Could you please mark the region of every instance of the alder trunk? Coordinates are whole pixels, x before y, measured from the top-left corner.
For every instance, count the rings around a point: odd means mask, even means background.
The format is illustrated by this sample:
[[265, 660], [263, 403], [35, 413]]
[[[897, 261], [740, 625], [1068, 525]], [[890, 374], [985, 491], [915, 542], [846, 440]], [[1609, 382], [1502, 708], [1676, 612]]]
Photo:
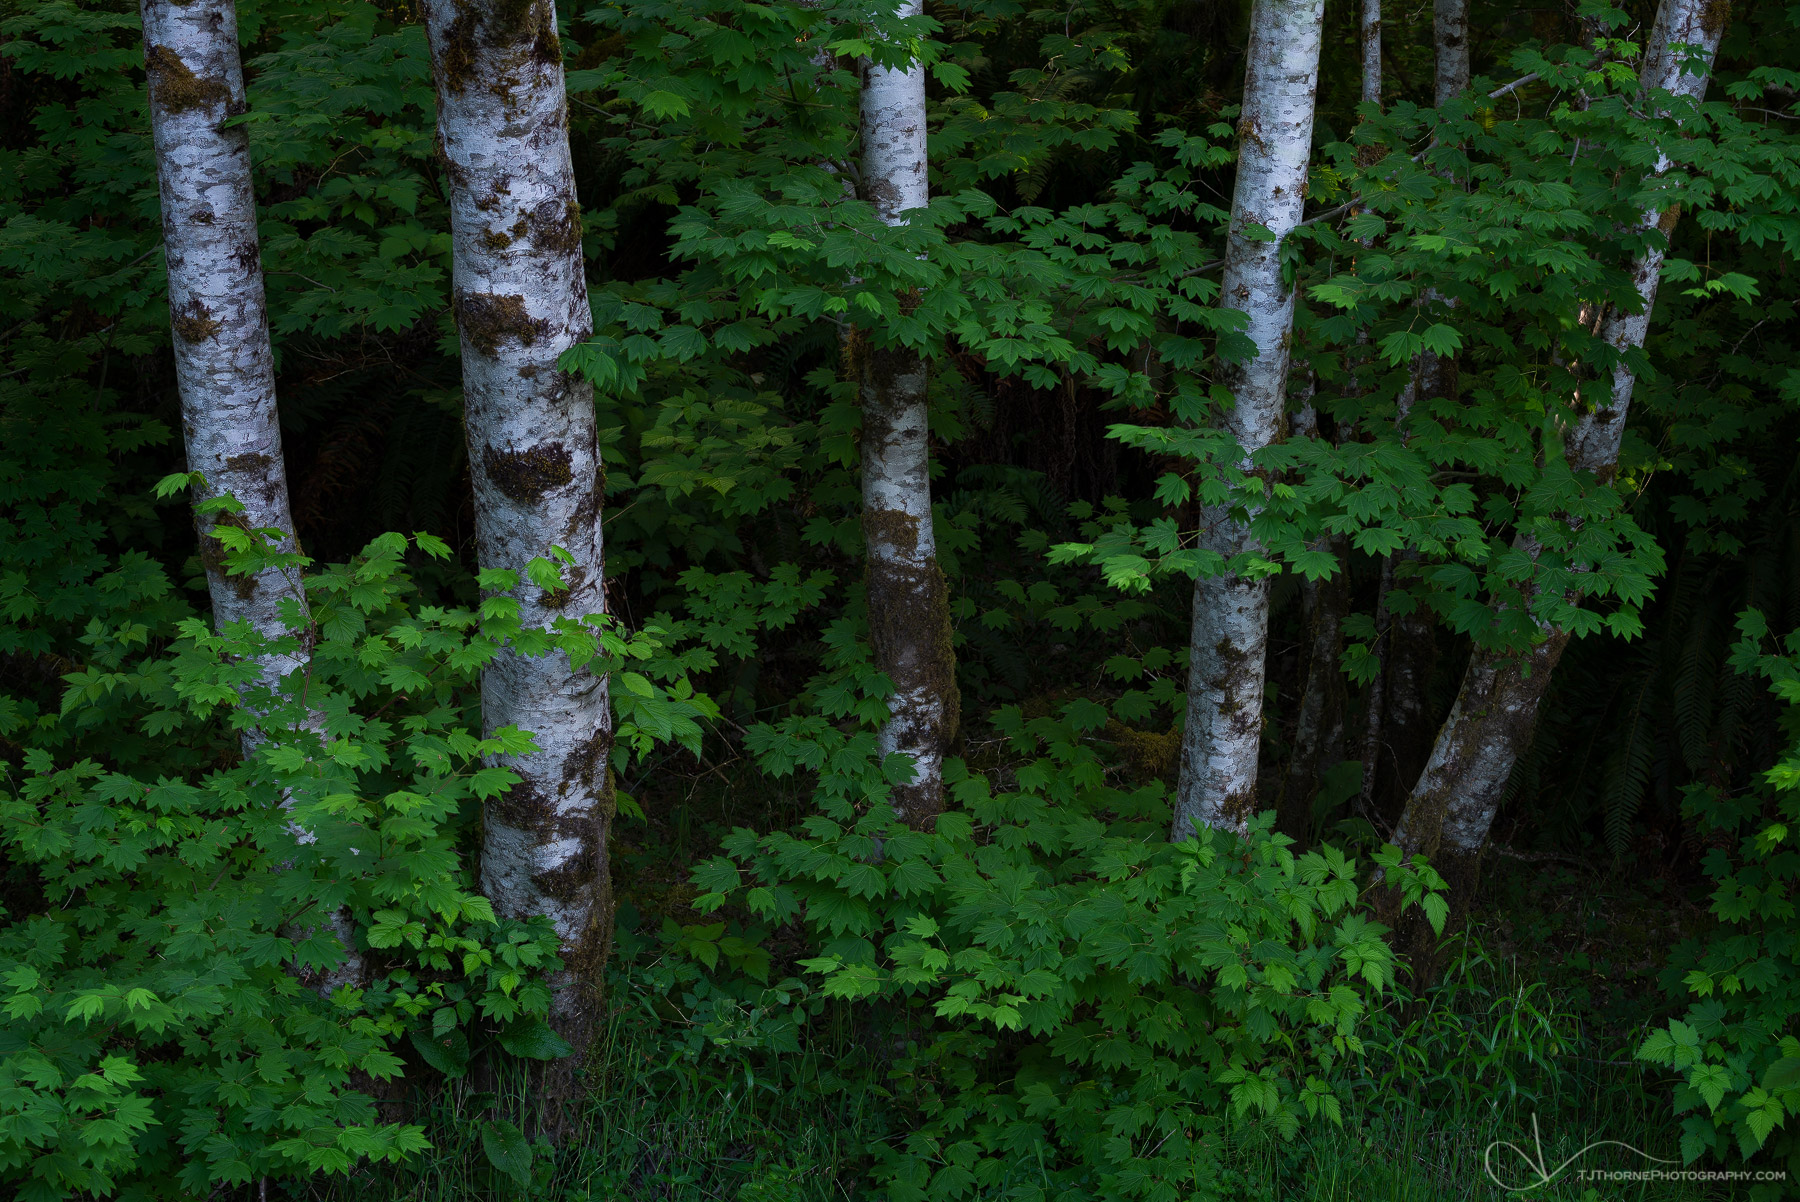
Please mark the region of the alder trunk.
[[[1383, 566], [1377, 602], [1379, 674], [1370, 691], [1363, 757], [1362, 805], [1371, 814], [1381, 807], [1402, 805], [1411, 785], [1422, 770], [1432, 743], [1427, 691], [1437, 656], [1436, 628], [1429, 614], [1414, 604], [1397, 605], [1389, 593], [1394, 584], [1410, 578], [1418, 553], [1405, 549], [1389, 556]], [[1470, 85], [1467, 0], [1437, 0], [1434, 9], [1434, 104], [1441, 109], [1463, 93]], [[1413, 361], [1409, 382], [1397, 402], [1397, 421], [1404, 433], [1415, 405], [1454, 397], [1457, 370], [1455, 357], [1426, 350]], [[1427, 286], [1418, 302], [1426, 309], [1439, 304], [1454, 311], [1457, 300]]]
[[[192, 493], [195, 504], [230, 495], [244, 507], [236, 514], [194, 512], [216, 625], [247, 622], [264, 636], [288, 633], [280, 612], [283, 601], [306, 605], [298, 571], [270, 568], [250, 575], [227, 575], [219, 528], [278, 530], [277, 551], [296, 552], [282, 448], [246, 130], [222, 125], [246, 107], [232, 0], [147, 0], [141, 5], [153, 136], [162, 212], [175, 366], [188, 469], [204, 477]], [[263, 682], [272, 686], [308, 662], [304, 635], [299, 650], [261, 660]], [[257, 736], [246, 732], [246, 752]]]
[[[1349, 610], [1349, 573], [1342, 567], [1329, 578], [1301, 581], [1302, 612], [1307, 632], [1305, 676], [1295, 723], [1293, 746], [1276, 805], [1277, 830], [1295, 840], [1295, 851], [1303, 851], [1311, 836], [1313, 803], [1325, 773], [1341, 760], [1346, 690], [1340, 664], [1342, 649], [1342, 623]], [[1317, 413], [1309, 398], [1292, 420], [1291, 435], [1308, 438], [1319, 436]], [[1348, 562], [1349, 543], [1345, 535], [1331, 535], [1324, 544], [1342, 566]]]
[[[217, 627], [246, 623], [265, 638], [295, 637], [296, 646], [258, 658], [260, 684], [272, 688], [310, 664], [310, 634], [305, 626], [291, 632], [281, 610], [291, 602], [304, 622], [307, 605], [299, 568], [273, 568], [228, 575], [221, 527], [272, 532], [274, 551], [297, 553], [282, 446], [248, 142], [244, 128], [225, 128], [223, 122], [247, 109], [233, 0], [144, 0], [141, 6], [152, 132], [161, 204], [175, 366], [187, 467], [201, 478], [191, 489], [199, 547]], [[341, 948], [336, 965], [296, 965], [296, 974], [322, 994], [360, 978], [362, 968], [348, 914], [340, 912], [326, 919]], [[201, 509], [202, 503], [229, 496], [242, 506], [233, 513]], [[264, 735], [253, 726], [242, 734], [242, 748], [249, 756]], [[313, 842], [312, 833], [295, 823], [291, 829], [301, 842]]]
[[[1221, 419], [1242, 450], [1241, 469], [1252, 470], [1251, 454], [1278, 438], [1284, 416], [1294, 297], [1281, 275], [1280, 247], [1301, 218], [1311, 146], [1323, 20], [1323, 0], [1257, 0], [1253, 12], [1239, 140], [1239, 161], [1228, 237], [1221, 304], [1245, 313], [1256, 355], [1226, 373], [1235, 402]], [[1241, 830], [1256, 807], [1269, 603], [1269, 581], [1227, 572], [1197, 580], [1193, 604], [1188, 695], [1172, 839], [1186, 839], [1202, 824]], [[1208, 506], [1202, 513], [1201, 545], [1230, 558], [1256, 549], [1247, 521], [1224, 506]], [[1275, 235], [1271, 241], [1251, 234], [1257, 225]]]
[[1380, 106], [1382, 102], [1382, 16], [1380, 0], [1362, 0], [1360, 20], [1361, 84], [1361, 102]]
[[1471, 79], [1469, 35], [1469, 0], [1435, 0], [1433, 26], [1435, 54], [1435, 103], [1440, 107], [1469, 88]]
[[[912, 764], [911, 782], [895, 786], [891, 795], [897, 817], [913, 826], [926, 827], [943, 809], [942, 762], [959, 722], [959, 705], [947, 584], [937, 560], [932, 522], [926, 364], [920, 353], [906, 348], [873, 346], [859, 335], [862, 414], [861, 454], [868, 621], [875, 666], [894, 683], [888, 718], [877, 736], [882, 755], [903, 754]], [[925, 69], [916, 61], [896, 71], [865, 62], [861, 97], [863, 189], [883, 221], [892, 226], [906, 223], [908, 212], [928, 204]], [[902, 17], [920, 13], [920, 0], [911, 0], [898, 11]]]
[[[439, 137], [452, 221], [455, 317], [461, 340], [466, 430], [480, 564], [519, 573], [516, 598], [524, 628], [549, 628], [556, 618], [604, 613], [602, 487], [592, 388], [556, 367], [560, 354], [592, 333], [581, 249], [581, 226], [571, 167], [561, 52], [551, 0], [429, 0], [427, 16], [437, 94]], [[606, 679], [558, 651], [529, 657], [508, 646], [483, 674], [481, 690], [485, 732], [510, 726], [531, 732], [538, 750], [500, 759], [520, 781], [485, 809], [480, 882], [498, 914], [507, 917], [549, 916], [558, 932], [565, 969], [555, 984], [551, 1023], [576, 1049], [575, 1068], [592, 1032], [614, 917], [607, 848], [614, 803], [608, 768], [613, 733]], [[563, 587], [546, 589], [526, 578], [527, 564], [561, 550], [573, 561], [561, 564]], [[554, 1083], [552, 1101], [572, 1083], [564, 1076]]]
[[[1511, 770], [1530, 742], [1543, 695], [1570, 634], [1545, 627], [1537, 644], [1520, 656], [1476, 648], [1450, 715], [1440, 730], [1427, 767], [1410, 794], [1396, 839], [1403, 850], [1431, 855], [1452, 886], [1453, 909], [1460, 912], [1471, 899], [1477, 882], [1478, 863]], [[1698, 101], [1703, 97], [1728, 11], [1722, 0], [1666, 0], [1658, 14], [1641, 80], [1647, 92], [1666, 91]], [[1614, 474], [1635, 377], [1621, 358], [1611, 374], [1611, 392], [1581, 413], [1564, 447], [1570, 467], [1607, 480]], [[1636, 312], [1611, 308], [1602, 318], [1601, 335], [1616, 351], [1643, 347], [1675, 212], [1651, 209], [1640, 215], [1641, 230], [1657, 229], [1666, 237], [1640, 254], [1633, 264]], [[1693, 48], [1697, 70], [1682, 70], [1683, 58], [1671, 48], [1682, 45]], [[1537, 547], [1524, 535], [1515, 543], [1531, 555]], [[1652, 169], [1660, 175], [1672, 165], [1665, 156]]]

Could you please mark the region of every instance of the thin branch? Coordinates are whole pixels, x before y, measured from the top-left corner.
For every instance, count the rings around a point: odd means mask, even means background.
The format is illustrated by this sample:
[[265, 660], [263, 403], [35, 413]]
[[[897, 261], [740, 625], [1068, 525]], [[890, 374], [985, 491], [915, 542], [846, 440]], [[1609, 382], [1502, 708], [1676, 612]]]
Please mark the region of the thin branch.
[[1540, 79], [1540, 74], [1535, 72], [1526, 75], [1488, 93], [1487, 98], [1491, 100], [1499, 98]]

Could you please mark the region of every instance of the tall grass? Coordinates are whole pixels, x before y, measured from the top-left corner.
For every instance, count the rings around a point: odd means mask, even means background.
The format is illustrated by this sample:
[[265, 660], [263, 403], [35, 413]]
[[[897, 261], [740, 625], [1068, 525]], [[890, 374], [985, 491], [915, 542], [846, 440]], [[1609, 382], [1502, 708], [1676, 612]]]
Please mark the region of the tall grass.
[[[1618, 1048], [1595, 1047], [1549, 986], [1528, 978], [1516, 960], [1491, 954], [1478, 932], [1458, 937], [1439, 982], [1417, 998], [1401, 990], [1370, 1020], [1367, 1050], [1352, 1086], [1343, 1129], [1315, 1126], [1288, 1142], [1255, 1125], [1234, 1127], [1203, 1180], [1174, 1183], [1180, 1196], [1229, 1197], [1247, 1202], [1441, 1202], [1518, 1197], [1560, 1202], [1708, 1202], [1734, 1196], [1728, 1187], [1662, 1182], [1583, 1183], [1575, 1170], [1657, 1168], [1632, 1151], [1614, 1145], [1584, 1153], [1547, 1186], [1511, 1193], [1489, 1177], [1490, 1165], [1507, 1185], [1525, 1185], [1534, 1173], [1511, 1144], [1554, 1168], [1596, 1141], [1617, 1140], [1669, 1161], [1678, 1161], [1674, 1123], [1652, 1080]], [[302, 1196], [322, 1202], [500, 1202], [511, 1199], [655, 1202], [846, 1202], [882, 1197], [865, 1175], [873, 1143], [891, 1136], [901, 1120], [870, 1031], [852, 1028], [841, 1011], [812, 1023], [800, 1050], [779, 1056], [778, 1076], [715, 1035], [698, 1039], [693, 1017], [661, 993], [623, 979], [590, 1068], [591, 1104], [557, 1149], [538, 1144], [528, 1190], [491, 1169], [482, 1145], [483, 1124], [501, 1118], [529, 1126], [534, 1104], [522, 1066], [500, 1064], [486, 1090], [453, 1081], [412, 1117], [427, 1126], [434, 1148], [405, 1166], [367, 1169], [349, 1180], [314, 1181]]]

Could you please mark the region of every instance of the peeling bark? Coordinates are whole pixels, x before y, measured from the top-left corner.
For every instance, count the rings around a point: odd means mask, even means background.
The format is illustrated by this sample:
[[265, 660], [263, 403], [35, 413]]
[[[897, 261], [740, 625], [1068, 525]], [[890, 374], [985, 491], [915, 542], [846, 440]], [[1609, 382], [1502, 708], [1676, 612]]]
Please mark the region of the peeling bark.
[[[1547, 628], [1540, 643], [1517, 658], [1477, 648], [1473, 653], [1453, 709], [1440, 731], [1429, 762], [1411, 793], [1396, 841], [1405, 851], [1435, 853], [1453, 887], [1452, 906], [1460, 914], [1474, 894], [1479, 859], [1511, 769], [1529, 744], [1542, 696], [1569, 636], [1567, 632]], [[1658, 15], [1641, 81], [1647, 91], [1664, 90], [1696, 100], [1703, 97], [1728, 12], [1722, 0], [1666, 0]], [[1570, 467], [1609, 480], [1615, 469], [1635, 376], [1621, 361], [1613, 370], [1612, 393], [1599, 407], [1582, 415], [1564, 446]], [[1629, 315], [1615, 310], [1602, 317], [1601, 336], [1617, 351], [1644, 345], [1665, 249], [1650, 246], [1635, 261], [1633, 275], [1641, 311]], [[1698, 49], [1701, 69], [1684, 73], [1670, 47], [1682, 43]], [[1658, 228], [1666, 235], [1673, 227], [1673, 214], [1650, 209], [1640, 219], [1640, 229]], [[1671, 166], [1665, 156], [1652, 169], [1659, 175]], [[1522, 535], [1518, 545], [1535, 551], [1532, 540]]]
[[[1313, 127], [1323, 18], [1323, 0], [1257, 0], [1253, 12], [1240, 134], [1239, 162], [1228, 237], [1221, 304], [1245, 312], [1256, 357], [1229, 369], [1225, 377], [1236, 402], [1221, 419], [1244, 453], [1240, 468], [1252, 470], [1250, 455], [1278, 438], [1284, 414], [1294, 298], [1279, 269], [1280, 243], [1301, 219]], [[1187, 708], [1172, 840], [1188, 838], [1200, 824], [1241, 830], [1256, 807], [1269, 601], [1269, 582], [1229, 573], [1198, 579], [1194, 596]], [[1201, 545], [1228, 557], [1255, 549], [1247, 522], [1234, 519], [1226, 507], [1209, 506], [1203, 511]], [[1253, 240], [1246, 232], [1254, 224], [1273, 232], [1274, 241]]]
[[[246, 108], [233, 0], [145, 0], [141, 5], [152, 131], [161, 204], [175, 365], [187, 466], [203, 478], [191, 491], [200, 552], [217, 627], [245, 622], [266, 638], [298, 634], [299, 648], [258, 658], [260, 684], [272, 688], [310, 664], [310, 634], [291, 631], [281, 612], [284, 601], [293, 603], [304, 620], [307, 605], [299, 569], [268, 568], [253, 574], [228, 574], [219, 528], [279, 531], [274, 550], [297, 553], [281, 439], [247, 134], [222, 124]], [[326, 920], [344, 951], [336, 969], [299, 974], [323, 995], [361, 978], [362, 966], [349, 916], [341, 911]], [[230, 495], [243, 505], [237, 513], [201, 512], [199, 503]], [[253, 726], [241, 736], [246, 757], [261, 743], [264, 734]], [[296, 822], [290, 829], [303, 844], [316, 837]]]
[[[590, 336], [591, 325], [568, 137], [562, 58], [550, 0], [430, 0], [427, 12], [452, 225], [455, 313], [461, 339], [465, 410], [480, 563], [518, 572], [522, 624], [528, 628], [604, 611], [601, 472], [591, 385], [556, 368], [559, 354]], [[566, 967], [555, 984], [551, 1023], [576, 1048], [575, 1069], [592, 1035], [614, 918], [607, 844], [615, 804], [608, 769], [613, 733], [606, 679], [585, 666], [575, 670], [562, 652], [528, 658], [508, 648], [482, 675], [484, 731], [514, 726], [532, 733], [539, 751], [500, 759], [522, 779], [486, 808], [480, 882], [499, 915], [552, 918]], [[524, 578], [526, 565], [554, 548], [568, 551], [575, 564], [563, 567], [564, 588], [546, 592]], [[552, 1102], [573, 1084], [560, 1076], [552, 1082]]]
[[[891, 795], [897, 817], [912, 826], [926, 828], [943, 809], [942, 761], [959, 725], [959, 705], [947, 585], [937, 561], [931, 511], [926, 363], [916, 351], [897, 347], [863, 349], [851, 358], [860, 366], [863, 421], [861, 448], [868, 619], [875, 666], [894, 683], [888, 719], [877, 735], [881, 754], [905, 754], [914, 768], [911, 782], [895, 786]], [[861, 97], [863, 187], [885, 224], [904, 225], [908, 212], [929, 203], [924, 66], [915, 61], [896, 71], [865, 62]], [[919, 0], [911, 0], [898, 11], [907, 17], [921, 12]]]

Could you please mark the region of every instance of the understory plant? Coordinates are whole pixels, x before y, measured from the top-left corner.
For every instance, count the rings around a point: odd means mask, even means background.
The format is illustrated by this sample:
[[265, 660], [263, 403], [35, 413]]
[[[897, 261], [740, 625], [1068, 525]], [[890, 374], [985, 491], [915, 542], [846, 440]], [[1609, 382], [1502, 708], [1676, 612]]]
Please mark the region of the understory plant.
[[[1738, 617], [1739, 638], [1730, 662], [1739, 673], [1763, 678], [1782, 707], [1781, 724], [1790, 748], [1754, 788], [1738, 792], [1700, 783], [1687, 789], [1686, 809], [1711, 842], [1704, 866], [1714, 885], [1710, 910], [1718, 925], [1711, 934], [1676, 947], [1665, 972], [1665, 986], [1690, 1002], [1684, 1015], [1649, 1033], [1636, 1055], [1677, 1073], [1672, 1102], [1681, 1119], [1681, 1153], [1689, 1163], [1705, 1156], [1786, 1172], [1789, 1182], [1800, 1178], [1800, 1095], [1800, 924], [1796, 923], [1794, 893], [1800, 882], [1800, 852], [1794, 843], [1800, 830], [1800, 630], [1775, 639], [1763, 614], [1750, 609]], [[1755, 1196], [1780, 1197], [1780, 1186], [1763, 1183]]]
[[[925, 831], [896, 824], [886, 795], [901, 758], [873, 756], [873, 734], [803, 717], [757, 728], [748, 736], [766, 771], [818, 773], [817, 812], [797, 830], [758, 835], [741, 827], [723, 841], [726, 854], [697, 871], [701, 910], [733, 904], [767, 922], [803, 921], [818, 945], [803, 967], [823, 978], [823, 993], [907, 1014], [905, 1047], [891, 1068], [897, 1098], [918, 1116], [907, 1136], [878, 1150], [877, 1178], [891, 1198], [1180, 1198], [1207, 1189], [1226, 1128], [1248, 1122], [1290, 1137], [1305, 1124], [1342, 1122], [1347, 1069], [1362, 1053], [1361, 1021], [1399, 968], [1381, 927], [1361, 907], [1357, 862], [1331, 846], [1296, 857], [1263, 815], [1243, 837], [1210, 829], [1179, 845], [1166, 842], [1170, 798], [1160, 781], [1133, 788], [1111, 784], [1097, 735], [1112, 717], [1105, 706], [1083, 698], [1035, 719], [1007, 706], [993, 720], [1009, 751], [1000, 769], [978, 773], [958, 759], [945, 767], [955, 803]], [[1435, 872], [1386, 848], [1373, 858], [1435, 925], [1446, 917]]]
[[[510, 786], [514, 774], [484, 759], [530, 747], [531, 734], [508, 727], [481, 739], [473, 682], [506, 641], [530, 655], [556, 649], [619, 671], [620, 764], [660, 739], [694, 742], [709, 705], [676, 682], [651, 630], [627, 637], [605, 617], [561, 618], [554, 631], [520, 630], [509, 571], [480, 574], [487, 597], [478, 610], [418, 604], [405, 556], [444, 557], [449, 550], [431, 535], [379, 537], [356, 560], [306, 576], [310, 614], [289, 603], [287, 635], [273, 640], [240, 623], [216, 632], [200, 617], [161, 627], [131, 618], [89, 622], [83, 662], [65, 674], [62, 709], [4, 730], [23, 745], [20, 770], [0, 782], [0, 836], [11, 864], [0, 936], [0, 1179], [33, 1201], [82, 1196], [197, 1197], [219, 1186], [345, 1171], [363, 1160], [396, 1159], [429, 1146], [420, 1126], [381, 1117], [375, 1096], [411, 1065], [457, 1075], [483, 1050], [549, 1060], [569, 1051], [544, 1022], [558, 945], [547, 921], [501, 922], [475, 887], [467, 844], [483, 802]], [[261, 534], [224, 525], [233, 571], [306, 570], [302, 556], [273, 554]], [[258, 680], [257, 660], [307, 643], [311, 665], [272, 688]], [[168, 584], [152, 571], [135, 586], [153, 600]], [[143, 732], [146, 741], [110, 745], [110, 731]], [[549, 581], [559, 570], [546, 560], [527, 569]], [[249, 755], [238, 753], [240, 729], [255, 730]], [[349, 952], [363, 970], [342, 980]]]

